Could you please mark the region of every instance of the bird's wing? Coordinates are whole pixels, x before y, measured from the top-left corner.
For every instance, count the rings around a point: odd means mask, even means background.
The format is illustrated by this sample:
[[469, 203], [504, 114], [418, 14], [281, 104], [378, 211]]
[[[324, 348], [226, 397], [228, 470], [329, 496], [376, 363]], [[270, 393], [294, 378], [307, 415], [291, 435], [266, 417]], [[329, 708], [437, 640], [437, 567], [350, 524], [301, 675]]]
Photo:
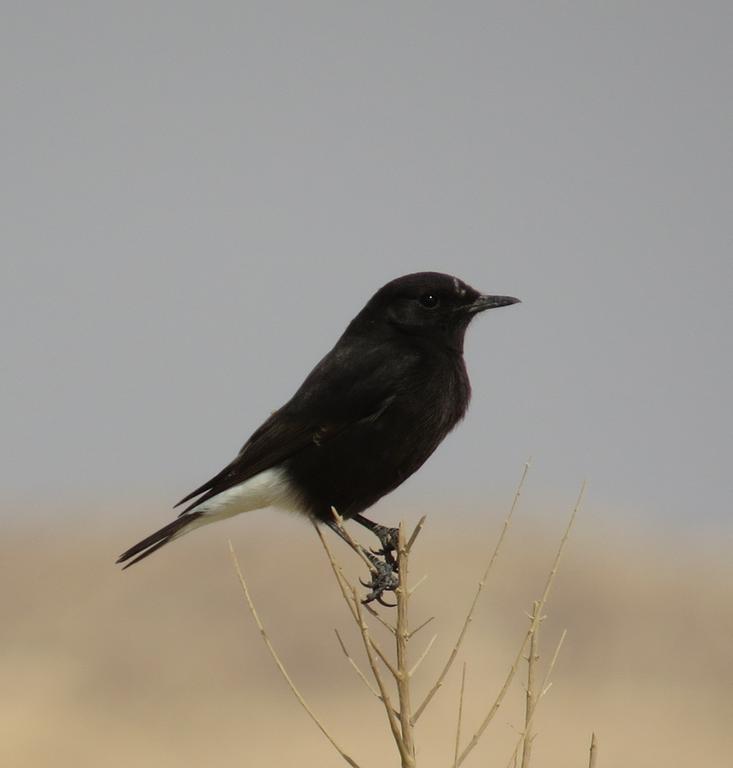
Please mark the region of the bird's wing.
[[399, 367], [391, 363], [388, 371], [384, 371], [384, 357], [370, 360], [370, 355], [354, 357], [354, 365], [344, 365], [343, 357], [334, 360], [332, 351], [312, 372], [292, 399], [278, 411], [274, 412], [250, 438], [233, 461], [215, 476], [182, 499], [176, 506], [191, 502], [180, 515], [186, 514], [205, 501], [271, 467], [276, 465], [309, 446], [320, 446], [347, 430], [366, 421], [376, 421], [397, 397], [395, 385]]

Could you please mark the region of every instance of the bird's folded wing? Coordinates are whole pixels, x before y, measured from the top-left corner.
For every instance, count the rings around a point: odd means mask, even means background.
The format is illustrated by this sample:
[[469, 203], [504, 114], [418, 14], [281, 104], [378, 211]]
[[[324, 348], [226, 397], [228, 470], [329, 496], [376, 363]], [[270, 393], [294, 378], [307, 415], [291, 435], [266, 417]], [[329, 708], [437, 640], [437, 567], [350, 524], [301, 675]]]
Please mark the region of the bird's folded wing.
[[395, 396], [391, 394], [371, 404], [360, 413], [337, 419], [305, 419], [290, 412], [287, 406], [273, 413], [270, 417], [250, 438], [233, 461], [218, 474], [182, 499], [176, 506], [192, 501], [178, 516], [185, 515], [199, 505], [224, 491], [245, 481], [259, 473], [278, 464], [309, 446], [320, 446], [357, 424], [378, 419], [394, 400]]

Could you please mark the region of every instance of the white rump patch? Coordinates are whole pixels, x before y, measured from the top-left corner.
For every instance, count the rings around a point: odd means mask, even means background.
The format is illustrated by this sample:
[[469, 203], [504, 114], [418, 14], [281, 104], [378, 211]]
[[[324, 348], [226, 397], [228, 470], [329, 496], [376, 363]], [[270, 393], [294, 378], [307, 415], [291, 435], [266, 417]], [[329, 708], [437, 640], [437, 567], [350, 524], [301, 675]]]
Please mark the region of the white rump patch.
[[201, 512], [201, 516], [191, 521], [190, 525], [180, 530], [173, 538], [177, 538], [184, 534], [204, 525], [234, 516], [241, 513], [270, 506], [292, 511], [299, 511], [303, 508], [300, 499], [288, 477], [285, 470], [276, 467], [268, 469], [237, 485], [220, 493], [193, 509], [192, 512]]

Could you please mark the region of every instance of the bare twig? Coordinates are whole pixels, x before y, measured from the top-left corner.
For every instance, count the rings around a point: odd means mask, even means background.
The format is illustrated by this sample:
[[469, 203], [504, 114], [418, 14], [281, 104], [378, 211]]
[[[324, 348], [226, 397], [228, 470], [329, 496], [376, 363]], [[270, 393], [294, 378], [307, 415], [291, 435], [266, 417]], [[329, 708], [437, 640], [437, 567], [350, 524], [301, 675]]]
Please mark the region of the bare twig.
[[381, 696], [368, 679], [349, 653], [341, 636], [337, 629], [334, 629], [338, 642], [346, 658], [359, 677], [373, 694], [381, 701]]
[[539, 634], [541, 618], [536, 618], [539, 607], [539, 602], [534, 600], [531, 620], [533, 624], [537, 620], [535, 632], [531, 635], [529, 652], [527, 657], [528, 667], [525, 709], [525, 722], [522, 751], [521, 768], [528, 768], [531, 754], [533, 737], [530, 726], [536, 704], [538, 700], [538, 694], [535, 688], [535, 674], [536, 664], [539, 659], [538, 651], [539, 645]]
[[550, 593], [551, 589], [566, 542], [573, 525], [583, 497], [586, 484], [583, 482], [573, 510], [559, 545], [540, 600], [538, 609], [528, 630], [501, 689], [494, 703], [474, 734], [471, 740], [459, 757], [459, 765], [463, 762], [470, 752], [474, 749], [483, 733], [497, 712], [516, 673], [520, 661], [527, 645], [536, 628]]
[[[408, 675], [411, 679], [417, 670], [429, 653], [434, 643], [437, 638], [437, 634], [431, 638], [425, 649], [421, 655], [409, 671]], [[410, 639], [409, 633], [407, 639]]]
[[376, 642], [370, 637], [370, 643], [379, 658], [395, 680], [398, 681], [400, 676], [399, 667], [395, 667], [395, 666], [386, 654]]
[[246, 600], [251, 613], [257, 625], [263, 639], [278, 668], [298, 701], [308, 714], [322, 733], [344, 760], [348, 764], [354, 768], [360, 767], [340, 746], [331, 735], [321, 721], [310, 707], [292, 680], [284, 665], [272, 644], [260, 619], [252, 600], [243, 574], [232, 544], [229, 539], [229, 551]]
[[403, 767], [414, 766], [414, 760], [403, 740], [400, 728], [400, 721], [392, 704], [385, 684], [379, 669], [370, 636], [368, 627], [364, 619], [360, 601], [354, 588], [352, 591], [352, 601], [357, 618], [357, 623], [362, 637], [365, 650], [371, 669], [376, 681], [386, 710], [391, 731], [401, 757]]
[[[403, 768], [415, 765], [415, 749], [412, 718], [410, 678], [407, 655], [407, 645], [409, 638], [408, 611], [409, 591], [407, 584], [408, 566], [408, 551], [404, 533], [404, 526], [399, 524], [397, 560], [399, 573], [399, 584], [395, 592], [397, 600], [397, 623], [396, 642], [397, 672], [395, 676], [398, 694], [402, 740], [405, 750], [411, 756], [407, 762], [403, 756]], [[415, 532], [410, 539], [414, 542]]]
[[397, 631], [395, 626], [386, 621], [378, 612], [378, 611], [368, 604], [365, 604], [364, 607], [367, 611], [369, 613], [380, 623], [389, 631], [394, 635]]
[[541, 689], [538, 694], [531, 714], [525, 723], [525, 733], [521, 735], [516, 744], [513, 752], [507, 764], [507, 768], [511, 768], [512, 764], [516, 764], [517, 757], [520, 747], [525, 741], [526, 734], [530, 731], [533, 720], [537, 710], [537, 704], [542, 697], [548, 692], [552, 684], [549, 681], [567, 633], [564, 629], [557, 645], [549, 666], [542, 683]]
[[422, 516], [418, 522], [409, 539], [406, 545], [406, 549], [408, 554], [409, 554], [417, 538], [421, 532], [424, 526], [426, 520], [426, 516]]
[[592, 733], [591, 743], [590, 747], [589, 758], [589, 768], [596, 768], [598, 746], [598, 742], [595, 733]]
[[413, 637], [422, 629], [435, 619], [435, 617], [431, 616], [419, 625], [414, 629], [409, 632], [408, 639], [410, 639]]
[[317, 534], [326, 553], [333, 572], [343, 598], [356, 622], [357, 615], [350, 598], [350, 593], [356, 590], [348, 580], [340, 566], [336, 560], [318, 524], [313, 520], [312, 522]]
[[373, 573], [376, 570], [374, 565], [367, 557], [364, 548], [357, 542], [353, 538], [343, 524], [344, 519], [338, 512], [336, 508], [332, 506], [331, 510], [335, 523], [339, 529], [345, 540], [349, 545], [363, 561], [369, 571]]
[[[398, 555], [401, 578], [401, 583], [396, 591], [398, 603], [398, 613], [397, 626], [393, 629], [398, 649], [398, 657], [396, 667], [389, 659], [379, 645], [371, 636], [364, 617], [364, 612], [355, 587], [349, 582], [335, 558], [319, 527], [316, 524], [316, 530], [327, 555], [341, 592], [360, 631], [370, 667], [378, 688], [380, 698], [385, 708], [392, 734], [400, 754], [403, 768], [413, 768], [415, 764], [412, 731], [404, 729], [405, 717], [402, 713], [403, 706], [407, 706], [409, 712], [409, 679], [406, 667], [406, 645], [408, 635], [406, 605], [408, 598], [406, 585], [407, 561], [403, 532], [401, 527]], [[383, 677], [379, 669], [378, 658], [383, 663], [396, 681], [400, 704], [399, 709], [393, 706]]]
[[[358, 616], [362, 611], [357, 611], [353, 603], [352, 596], [356, 594], [356, 588], [349, 582], [335, 558], [320, 528], [314, 521], [313, 524], [330, 562], [334, 574], [342, 595], [350, 611], [355, 622], [359, 625], [359, 621]], [[396, 670], [384, 652], [376, 641], [369, 636], [370, 647], [374, 650], [393, 676], [397, 674]]]
[[464, 661], [462, 672], [459, 700], [457, 721], [454, 752], [453, 768], [457, 768], [458, 764], [459, 750], [461, 730], [463, 705], [464, 697], [466, 673], [466, 664]]
[[409, 596], [412, 596], [415, 592], [428, 578], [428, 574], [426, 572], [409, 590]]
[[508, 514], [505, 520], [494, 550], [480, 580], [472, 602], [457, 640], [446, 662], [435, 683], [416, 710], [412, 720], [414, 725], [434, 696], [443, 684], [444, 680], [457, 656], [469, 626], [472, 621], [474, 612], [480, 596], [502, 545], [514, 512], [517, 506], [530, 465], [529, 460], [525, 465]]

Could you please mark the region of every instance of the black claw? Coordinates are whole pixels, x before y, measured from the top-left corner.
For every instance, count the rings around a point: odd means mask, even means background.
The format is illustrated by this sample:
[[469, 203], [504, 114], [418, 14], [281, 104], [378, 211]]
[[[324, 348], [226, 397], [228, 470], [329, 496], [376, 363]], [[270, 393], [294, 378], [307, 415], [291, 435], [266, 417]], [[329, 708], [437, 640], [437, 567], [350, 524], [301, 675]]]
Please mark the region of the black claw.
[[382, 596], [385, 591], [394, 591], [399, 585], [399, 578], [396, 567], [396, 563], [386, 558], [381, 560], [373, 554], [365, 553], [367, 557], [374, 569], [371, 574], [371, 580], [369, 583], [359, 578], [360, 584], [371, 591], [362, 602], [367, 604], [375, 600], [385, 607], [395, 607], [395, 605], [388, 603], [383, 600]]
[[393, 608], [397, 606], [397, 604], [387, 603], [389, 602], [384, 601], [380, 594], [375, 598], [383, 607]]

